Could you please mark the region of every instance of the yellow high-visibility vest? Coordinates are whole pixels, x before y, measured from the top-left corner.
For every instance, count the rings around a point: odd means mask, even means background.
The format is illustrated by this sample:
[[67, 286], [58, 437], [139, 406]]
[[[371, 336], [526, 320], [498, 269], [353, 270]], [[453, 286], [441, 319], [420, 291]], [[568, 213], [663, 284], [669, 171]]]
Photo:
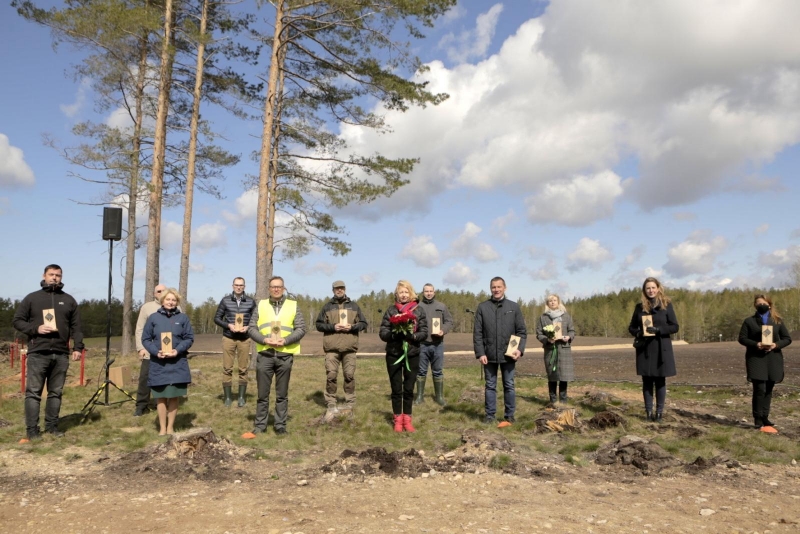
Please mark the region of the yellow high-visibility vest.
[[[280, 313], [276, 315], [273, 306], [268, 299], [262, 299], [258, 305], [258, 328], [261, 334], [268, 338], [271, 334], [271, 323], [274, 321], [279, 321], [281, 325], [281, 337], [285, 338], [289, 336], [294, 329], [294, 321], [297, 311], [297, 302], [292, 300], [286, 299], [281, 308]], [[279, 352], [291, 354], [300, 354], [300, 342], [292, 344], [281, 347], [273, 347], [256, 343], [256, 348], [258, 352], [266, 351], [271, 348]]]

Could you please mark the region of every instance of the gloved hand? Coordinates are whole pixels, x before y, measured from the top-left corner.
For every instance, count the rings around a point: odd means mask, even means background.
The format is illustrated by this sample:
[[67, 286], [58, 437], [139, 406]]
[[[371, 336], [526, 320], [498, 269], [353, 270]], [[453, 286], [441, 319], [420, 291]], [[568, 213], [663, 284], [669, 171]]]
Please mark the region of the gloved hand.
[[660, 328], [658, 327], [647, 327], [647, 333], [657, 335], [661, 334], [660, 333]]
[[412, 334], [406, 334], [404, 338], [406, 342], [415, 342], [415, 334], [411, 333]]

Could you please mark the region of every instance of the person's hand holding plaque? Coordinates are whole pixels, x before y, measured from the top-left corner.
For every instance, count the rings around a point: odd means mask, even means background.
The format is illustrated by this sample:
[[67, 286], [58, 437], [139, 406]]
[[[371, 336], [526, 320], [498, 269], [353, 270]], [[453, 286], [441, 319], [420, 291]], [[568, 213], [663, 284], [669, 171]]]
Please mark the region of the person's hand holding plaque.
[[521, 353], [518, 348], [520, 344], [521, 338], [513, 334], [510, 338], [505, 355], [509, 357], [514, 361], [518, 360], [521, 355]]

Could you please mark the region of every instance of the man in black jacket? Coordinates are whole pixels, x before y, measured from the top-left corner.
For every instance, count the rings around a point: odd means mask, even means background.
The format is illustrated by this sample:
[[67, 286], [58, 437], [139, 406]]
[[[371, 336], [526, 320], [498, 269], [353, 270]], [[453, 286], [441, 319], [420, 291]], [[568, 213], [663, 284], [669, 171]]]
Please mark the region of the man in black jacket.
[[[515, 422], [515, 382], [514, 378], [516, 362], [524, 353], [527, 331], [522, 313], [518, 305], [505, 297], [506, 285], [502, 277], [494, 277], [490, 283], [491, 299], [480, 304], [475, 313], [473, 340], [475, 356], [484, 367], [485, 385], [485, 423], [494, 423], [496, 411], [496, 391], [498, 368], [501, 372], [504, 392], [504, 420], [497, 427], [504, 428]], [[516, 348], [509, 346], [512, 335], [520, 337]]]
[[72, 360], [78, 360], [84, 347], [78, 305], [73, 297], [63, 292], [62, 271], [60, 266], [52, 264], [45, 267], [40, 290], [29, 294], [23, 299], [15, 313], [13, 320], [14, 328], [28, 336], [27, 377], [24, 408], [27, 438], [23, 442], [40, 438], [39, 416], [42, 393], [46, 383], [48, 392], [45, 410], [45, 431], [59, 437], [64, 435], [58, 428], [62, 394], [69, 364], [69, 340], [73, 339]]
[[232, 373], [234, 362], [237, 362], [238, 376], [238, 407], [244, 407], [247, 384], [247, 375], [250, 357], [250, 341], [247, 331], [251, 316], [256, 304], [254, 300], [245, 295], [245, 281], [242, 277], [238, 277], [233, 280], [232, 293], [222, 298], [220, 302], [214, 319], [215, 323], [223, 329], [223, 378], [222, 382], [225, 406], [230, 407], [232, 403]]

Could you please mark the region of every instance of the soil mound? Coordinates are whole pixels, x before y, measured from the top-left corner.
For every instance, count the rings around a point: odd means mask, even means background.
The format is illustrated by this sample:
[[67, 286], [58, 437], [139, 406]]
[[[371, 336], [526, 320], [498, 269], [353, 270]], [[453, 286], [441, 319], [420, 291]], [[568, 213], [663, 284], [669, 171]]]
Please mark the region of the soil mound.
[[729, 468], [741, 467], [741, 465], [738, 461], [729, 459], [723, 456], [716, 456], [710, 459], [706, 459], [702, 457], [697, 457], [695, 461], [685, 466], [686, 471], [693, 474], [697, 474], [718, 465], [724, 465]]
[[657, 444], [629, 434], [598, 450], [595, 462], [601, 465], [615, 465], [632, 466], [645, 475], [654, 475], [665, 469], [682, 465], [680, 460], [671, 455]]
[[618, 426], [624, 426], [626, 420], [620, 415], [611, 411], [603, 411], [598, 413], [588, 421], [588, 425], [592, 428], [601, 430]]

